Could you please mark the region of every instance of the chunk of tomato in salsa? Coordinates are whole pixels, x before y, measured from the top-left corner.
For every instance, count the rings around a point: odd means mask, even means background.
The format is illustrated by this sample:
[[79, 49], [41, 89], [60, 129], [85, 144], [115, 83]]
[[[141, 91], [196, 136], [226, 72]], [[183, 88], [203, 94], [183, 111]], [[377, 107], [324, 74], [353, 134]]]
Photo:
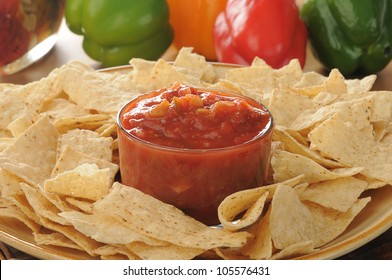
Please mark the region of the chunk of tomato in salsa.
[[180, 148], [197, 149], [208, 149], [229, 147], [244, 143], [251, 140], [264, 131], [270, 121], [270, 115], [263, 106], [252, 100], [238, 96], [224, 93], [198, 89], [185, 85], [176, 83], [171, 87], [152, 92], [143, 97], [124, 113], [121, 121], [124, 128], [131, 134], [145, 141], [164, 146]]

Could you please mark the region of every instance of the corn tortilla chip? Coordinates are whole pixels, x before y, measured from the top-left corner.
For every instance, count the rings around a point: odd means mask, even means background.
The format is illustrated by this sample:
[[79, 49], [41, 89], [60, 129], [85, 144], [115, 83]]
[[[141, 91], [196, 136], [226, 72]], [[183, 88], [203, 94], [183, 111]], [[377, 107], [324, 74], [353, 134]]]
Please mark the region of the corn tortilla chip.
[[97, 256], [94, 252], [95, 248], [96, 249], [103, 245], [102, 244], [92, 239], [81, 233], [71, 226], [67, 226], [56, 223], [50, 220], [43, 217], [42, 217], [40, 223], [41, 221], [42, 226], [52, 231], [60, 233], [82, 248], [82, 250], [86, 252], [91, 256]]
[[187, 75], [196, 77], [200, 80], [210, 83], [214, 82], [216, 77], [216, 73], [215, 73], [213, 65], [207, 62], [205, 57], [195, 53], [192, 53], [193, 48], [187, 47], [183, 47], [185, 48], [181, 48], [175, 59], [174, 63], [174, 67], [178, 68], [182, 72]]
[[23, 193], [19, 185], [22, 181], [20, 178], [11, 173], [4, 169], [0, 168], [0, 193], [2, 197], [12, 197], [18, 195], [22, 195]]
[[[0, 138], [0, 153], [4, 150], [14, 142], [14, 139], [10, 137], [6, 137], [8, 138]], [[9, 136], [11, 136], [10, 134]]]
[[276, 191], [271, 205], [270, 228], [272, 239], [276, 248], [283, 249], [294, 244], [302, 242], [313, 241], [314, 249], [322, 246], [334, 239], [344, 231], [354, 218], [366, 205], [370, 201], [370, 197], [360, 199], [346, 212], [342, 212], [323, 207], [316, 204], [309, 204], [301, 202], [300, 199], [294, 189], [280, 184]]
[[286, 151], [276, 150], [273, 155], [271, 160], [271, 164], [274, 174], [273, 174], [275, 182], [281, 182], [298, 176], [303, 174], [305, 177], [305, 182], [312, 183], [344, 177], [352, 176], [360, 173], [363, 169], [362, 167], [344, 168], [333, 170], [329, 170], [320, 165], [311, 159], [304, 156], [287, 152]]
[[34, 232], [33, 234], [35, 242], [38, 244], [43, 245], [51, 245], [75, 249], [82, 251], [83, 249], [78, 245], [72, 241], [62, 234], [57, 232], [45, 233]]
[[278, 252], [273, 255], [272, 255], [271, 259], [289, 259], [294, 258], [298, 256], [305, 255], [317, 251], [317, 249], [314, 249], [312, 241], [303, 241], [305, 242], [300, 242], [289, 246]]
[[355, 203], [361, 194], [366, 190], [368, 183], [365, 181], [351, 177], [344, 177], [309, 185], [301, 194], [299, 199], [304, 200], [315, 202], [325, 207], [331, 208], [339, 211], [344, 212], [348, 211]]
[[278, 141], [284, 144], [284, 149], [285, 151], [301, 155], [306, 157], [327, 168], [335, 168], [344, 167], [341, 163], [332, 160], [322, 156], [314, 150], [311, 150], [308, 143], [304, 143], [304, 139], [301, 139], [302, 143], [299, 142], [297, 138], [295, 138], [287, 131], [283, 127], [277, 126], [274, 129], [272, 137], [273, 141]]
[[82, 129], [73, 129], [61, 135], [58, 140], [58, 154], [59, 156], [67, 145], [71, 147], [76, 151], [104, 160], [108, 161], [112, 161], [112, 151], [111, 147], [114, 140], [110, 137], [102, 137], [96, 132], [88, 130]]
[[123, 246], [104, 245], [94, 250], [94, 253], [98, 255], [104, 260], [140, 260], [140, 258], [124, 246]]
[[30, 127], [22, 134], [17, 137], [13, 143], [0, 153], [0, 167], [17, 176], [29, 183], [36, 184], [42, 183], [47, 178], [49, 178], [56, 160], [56, 154], [58, 133], [48, 116], [44, 116]]
[[85, 116], [90, 114], [88, 110], [83, 109], [82, 107], [78, 106], [67, 99], [63, 98], [55, 98], [57, 99], [52, 99], [44, 103], [40, 113], [44, 113], [48, 115], [54, 120], [71, 117], [80, 117]]
[[[363, 167], [361, 174], [365, 175], [371, 178], [378, 179], [392, 184], [392, 156], [392, 146], [381, 141], [375, 141], [373, 137], [373, 131], [370, 125], [366, 128], [359, 129], [350, 122], [344, 121], [337, 114], [322, 123], [309, 134], [311, 142], [311, 147], [336, 160], [347, 166], [358, 167]], [[362, 113], [362, 121], [369, 123], [367, 116]]]
[[8, 207], [0, 207], [0, 217], [14, 218], [15, 219], [22, 223], [30, 229], [31, 231], [36, 232], [40, 230], [41, 226], [32, 220], [21, 211], [18, 207], [14, 206], [10, 206]]
[[104, 79], [102, 74], [83, 64], [76, 61], [73, 61], [66, 64], [59, 69], [59, 84], [63, 91], [69, 96], [71, 100], [83, 109], [91, 110], [95, 110], [100, 113], [105, 113], [115, 115], [118, 111], [126, 102], [135, 97], [139, 93], [125, 91], [115, 86], [115, 84], [109, 83]]
[[10, 131], [11, 132], [13, 137], [17, 137], [21, 134], [28, 128], [33, 124], [33, 117], [30, 115], [23, 115], [21, 116], [10, 123], [7, 127]]
[[96, 164], [99, 169], [104, 169], [109, 168], [112, 180], [113, 181], [116, 174], [119, 168], [117, 164], [88, 155], [74, 150], [68, 145], [66, 145], [59, 157], [53, 169], [52, 178], [63, 172], [72, 170], [83, 164]]
[[0, 129], [7, 129], [10, 123], [11, 123], [15, 120], [24, 115], [33, 115], [33, 109], [28, 106], [24, 101], [24, 100], [10, 93], [0, 93], [0, 110], [2, 113], [0, 116]]
[[44, 189], [49, 192], [55, 193], [60, 195], [64, 195], [93, 200], [94, 201], [99, 199], [107, 194], [109, 188], [113, 182], [113, 178], [109, 168], [101, 169], [95, 164], [84, 163], [71, 170], [57, 174], [54, 178], [48, 179], [44, 182]]
[[[218, 216], [222, 226], [228, 229], [236, 229], [235, 225], [235, 218], [244, 211], [250, 209], [260, 198], [269, 202], [272, 198], [279, 183], [275, 184], [264, 186], [257, 188], [240, 191], [226, 197], [221, 203], [218, 208]], [[302, 175], [295, 178], [293, 178], [281, 183], [287, 186], [292, 187], [302, 182], [304, 176]], [[262, 197], [267, 193], [267, 197], [263, 198]]]
[[190, 248], [177, 246], [172, 244], [161, 246], [153, 246], [145, 244], [141, 242], [134, 242], [125, 246], [134, 253], [140, 258], [144, 260], [189, 260], [194, 258], [201, 254], [205, 250], [198, 248]]
[[94, 208], [94, 213], [108, 213], [120, 217], [130, 225], [137, 232], [151, 237], [160, 240], [166, 241], [179, 246], [194, 248], [200, 248], [206, 250], [217, 247], [240, 247], [244, 245], [249, 235], [245, 232], [231, 233], [221, 229], [211, 228], [187, 216], [181, 211], [173, 206], [162, 202], [135, 189], [130, 187], [124, 186], [119, 183], [115, 183], [107, 196], [101, 200], [96, 202]]
[[260, 260], [261, 259], [270, 259], [272, 255], [273, 250], [273, 246], [270, 231], [270, 226], [269, 222], [270, 216], [270, 211], [268, 211], [266, 215], [265, 215], [256, 223], [252, 227], [249, 231], [254, 237], [246, 244], [242, 250], [241, 250], [243, 254], [248, 256], [252, 259]]
[[92, 213], [93, 208], [93, 204], [92, 201], [88, 201], [81, 199], [73, 197], [65, 197], [65, 199], [66, 203], [72, 207], [73, 209], [62, 210], [65, 212], [76, 209], [77, 210], [79, 210], [85, 213]]
[[132, 229], [128, 224], [118, 217], [104, 213], [98, 213], [86, 214], [75, 211], [63, 212], [59, 214], [68, 221], [79, 231], [97, 241], [108, 244], [126, 244], [139, 241], [152, 246], [163, 246], [169, 243], [162, 241], [140, 234]]
[[38, 188], [32, 187], [24, 183], [21, 183], [22, 190], [24, 191], [26, 199], [31, 206], [34, 210], [39, 220], [45, 218], [50, 220], [56, 223], [64, 225], [69, 225], [71, 224], [62, 217], [58, 215], [60, 212], [58, 208], [56, 207], [48, 200], [46, 198]]
[[[33, 221], [37, 223], [38, 224], [40, 223], [39, 216], [34, 210], [34, 209], [30, 204], [25, 195], [24, 194], [22, 195], [15, 195], [9, 198], [9, 200], [13, 202], [15, 206], [19, 208], [20, 211], [22, 211], [24, 215], [25, 215]], [[24, 191], [20, 188], [22, 192]]]
[[[262, 213], [263, 210], [266, 203], [267, 198], [269, 197], [269, 193], [267, 189], [249, 208], [247, 204], [240, 205], [241, 209], [234, 209], [238, 211], [231, 212], [229, 209], [223, 207], [227, 204], [220, 204], [223, 206], [218, 209], [221, 214], [219, 217], [222, 224], [224, 228], [228, 230], [233, 231], [247, 227], [255, 223]], [[234, 221], [232, 221], [234, 217], [239, 213], [236, 212], [242, 212], [245, 211], [245, 212], [241, 217]]]

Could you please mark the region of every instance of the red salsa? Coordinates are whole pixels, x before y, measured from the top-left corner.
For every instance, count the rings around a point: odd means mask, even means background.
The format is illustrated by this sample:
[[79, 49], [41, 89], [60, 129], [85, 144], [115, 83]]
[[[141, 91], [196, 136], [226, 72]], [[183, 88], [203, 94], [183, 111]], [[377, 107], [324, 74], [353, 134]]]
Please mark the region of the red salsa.
[[270, 120], [268, 112], [255, 102], [240, 97], [197, 89], [181, 84], [176, 84], [170, 88], [159, 90], [136, 102], [122, 117], [122, 125], [129, 133], [140, 139], [157, 144], [170, 147], [196, 149], [203, 149], [222, 148], [241, 144], [254, 138], [264, 130]]
[[270, 159], [272, 130], [272, 119], [268, 112], [262, 105], [251, 99], [230, 94], [202, 90], [175, 83], [173, 87], [151, 92], [132, 100], [121, 109], [118, 115], [118, 139], [121, 179], [122, 184], [134, 187], [163, 201], [177, 207], [196, 219], [210, 225], [219, 223], [217, 209], [224, 198], [235, 192], [263, 185], [266, 181]]

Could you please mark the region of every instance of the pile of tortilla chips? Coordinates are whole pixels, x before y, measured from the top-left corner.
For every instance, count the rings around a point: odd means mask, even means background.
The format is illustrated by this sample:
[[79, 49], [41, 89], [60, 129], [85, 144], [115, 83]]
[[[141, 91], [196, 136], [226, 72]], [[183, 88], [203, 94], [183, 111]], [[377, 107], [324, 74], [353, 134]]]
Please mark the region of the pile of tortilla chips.
[[[342, 234], [355, 217], [371, 199], [366, 190], [391, 186], [392, 179], [392, 92], [371, 90], [376, 76], [347, 80], [335, 69], [325, 76], [312, 72], [303, 72], [297, 60], [280, 69], [273, 69], [260, 59], [255, 59], [250, 67], [220, 67], [207, 63], [204, 57], [193, 53], [191, 48], [183, 48], [173, 63], [136, 59], [130, 60], [131, 68], [115, 71], [98, 72], [79, 62], [73, 61], [55, 70], [42, 80], [25, 85], [0, 84], [0, 219], [17, 219], [30, 229], [37, 244], [68, 248], [85, 252], [91, 258], [114, 259], [183, 259], [206, 258], [241, 259], [287, 259], [315, 252]], [[217, 210], [222, 227], [209, 227], [185, 215], [178, 209], [118, 182], [118, 155], [116, 135], [116, 114], [125, 102], [146, 91], [169, 86], [177, 81], [193, 86], [233, 92], [251, 97], [265, 104], [271, 112], [275, 122], [270, 184], [236, 193], [226, 198]]]

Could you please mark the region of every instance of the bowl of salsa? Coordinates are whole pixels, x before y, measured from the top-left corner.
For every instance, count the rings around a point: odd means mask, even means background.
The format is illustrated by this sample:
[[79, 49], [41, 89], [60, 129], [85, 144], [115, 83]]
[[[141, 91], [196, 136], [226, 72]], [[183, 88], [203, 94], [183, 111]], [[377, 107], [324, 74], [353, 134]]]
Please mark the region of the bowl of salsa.
[[270, 160], [273, 119], [266, 107], [252, 99], [226, 92], [210, 91], [176, 83], [172, 87], [159, 89], [139, 96], [123, 106], [117, 115], [120, 174], [122, 183], [140, 190], [158, 199], [175, 206], [194, 218], [208, 225], [219, 224], [217, 209], [224, 198], [237, 191], [261, 186], [266, 181]]

